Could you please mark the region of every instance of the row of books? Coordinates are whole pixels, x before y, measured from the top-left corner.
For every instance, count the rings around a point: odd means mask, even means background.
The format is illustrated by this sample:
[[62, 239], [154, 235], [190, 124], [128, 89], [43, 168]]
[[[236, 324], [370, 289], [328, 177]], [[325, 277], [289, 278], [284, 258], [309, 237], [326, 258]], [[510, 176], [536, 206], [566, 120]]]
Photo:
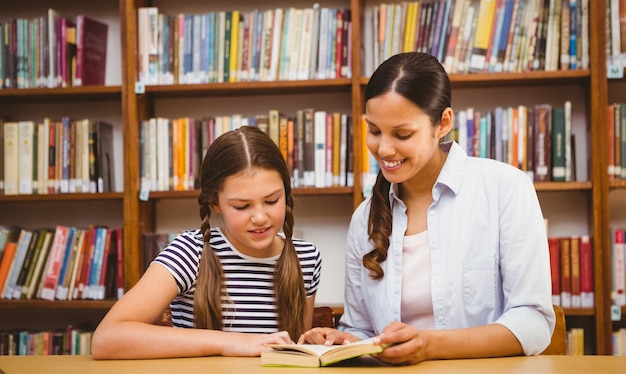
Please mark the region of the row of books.
[[607, 137], [608, 176], [610, 180], [626, 179], [626, 102], [608, 104], [607, 125]]
[[29, 299], [62, 300], [91, 299], [96, 300], [115, 299], [123, 295], [123, 278], [122, 229], [97, 226], [92, 225], [84, 229], [69, 226], [57, 225], [55, 229], [29, 229], [14, 227], [0, 227], [0, 297], [7, 299]]
[[619, 0], [608, 0], [606, 3], [606, 18], [607, 22], [606, 27], [606, 47], [607, 63], [610, 65], [618, 66], [623, 68], [626, 67], [626, 2]]
[[74, 18], [64, 17], [57, 11], [50, 8], [46, 15], [29, 19], [23, 18], [16, 18], [0, 21], [0, 88], [49, 88], [94, 85], [104, 85], [105, 81], [108, 29], [108, 25], [81, 14]]
[[613, 350], [612, 354], [615, 356], [626, 356], [626, 328], [621, 328], [612, 333], [612, 340]]
[[380, 63], [389, 57], [400, 52], [417, 51], [428, 53], [438, 58], [449, 73], [502, 72], [519, 72], [537, 70], [551, 71], [589, 68], [589, 0], [533, 0], [529, 1], [515, 0], [433, 0], [427, 1], [402, 2], [369, 6], [365, 10], [363, 33], [364, 47], [364, 75], [369, 76]]
[[575, 148], [575, 139], [572, 133], [571, 102], [567, 100], [563, 107], [554, 107], [549, 104], [538, 104], [531, 107], [521, 105], [514, 107], [497, 107], [493, 110], [478, 111], [472, 108], [456, 110], [454, 128], [451, 137], [471, 156], [489, 158], [508, 163], [526, 172], [534, 182], [555, 181], [576, 181]]
[[201, 160], [212, 141], [225, 132], [245, 125], [258, 127], [268, 134], [280, 149], [291, 173], [293, 187], [340, 187], [353, 185], [353, 170], [351, 122], [350, 116], [337, 112], [329, 112], [307, 108], [296, 111], [296, 116], [289, 116], [272, 108], [268, 113], [248, 117], [239, 115], [208, 117], [198, 119], [186, 117], [174, 119], [162, 118], [152, 118], [141, 122], [141, 189], [150, 191], [191, 190], [198, 187]]
[[8, 331], [0, 331], [0, 356], [5, 355], [91, 355], [91, 339], [93, 332], [92, 327], [85, 323], [75, 325], [71, 324], [62, 330], [56, 330], [36, 331], [20, 329], [15, 329]]
[[612, 295], [614, 305], [625, 306], [626, 304], [626, 230], [622, 229], [611, 229], [611, 256], [612, 260], [611, 262], [613, 267], [612, 272]]
[[249, 12], [234, 10], [194, 14], [167, 15], [159, 13], [158, 7], [143, 7], [138, 9], [138, 80], [147, 85], [161, 84], [208, 83], [289, 80], [347, 78], [351, 77], [351, 14], [350, 9], [321, 7], [317, 4], [310, 8], [280, 8], [264, 10], [255, 9]]
[[113, 129], [111, 124], [87, 118], [78, 120], [64, 117], [59, 120], [44, 118], [42, 122], [29, 121], [14, 121], [0, 122], [0, 195], [73, 193], [78, 192], [109, 192], [114, 190]]
[[564, 308], [593, 308], [595, 304], [595, 297], [593, 277], [593, 263], [592, 240], [588, 235], [576, 236], [548, 237], [548, 243], [550, 256], [552, 295], [552, 300], [553, 304], [558, 305]]

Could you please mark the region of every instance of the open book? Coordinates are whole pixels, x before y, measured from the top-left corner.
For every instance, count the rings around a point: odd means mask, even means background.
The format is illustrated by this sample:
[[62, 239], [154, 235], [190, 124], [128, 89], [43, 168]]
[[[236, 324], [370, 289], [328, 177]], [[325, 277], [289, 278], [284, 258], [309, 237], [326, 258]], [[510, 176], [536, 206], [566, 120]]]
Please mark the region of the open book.
[[310, 367], [317, 367], [330, 365], [341, 361], [360, 356], [382, 352], [386, 346], [373, 343], [373, 338], [371, 338], [343, 345], [335, 345], [331, 346], [308, 344], [265, 344], [273, 349], [269, 351], [263, 351], [261, 354], [261, 362], [262, 366], [287, 366]]

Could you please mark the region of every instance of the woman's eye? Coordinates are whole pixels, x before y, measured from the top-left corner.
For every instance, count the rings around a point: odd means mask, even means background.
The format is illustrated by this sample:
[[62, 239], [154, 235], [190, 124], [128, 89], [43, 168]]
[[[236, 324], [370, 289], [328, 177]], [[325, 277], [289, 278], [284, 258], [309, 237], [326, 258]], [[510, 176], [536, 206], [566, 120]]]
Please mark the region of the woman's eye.
[[248, 206], [249, 205], [244, 205], [242, 206], [234, 206], [234, 209], [239, 210], [245, 210]]
[[411, 137], [413, 135], [411, 134], [396, 134], [396, 137], [401, 140], [405, 140]]
[[272, 205], [276, 204], [279, 200], [280, 199], [276, 199], [274, 200], [266, 201], [267, 204]]

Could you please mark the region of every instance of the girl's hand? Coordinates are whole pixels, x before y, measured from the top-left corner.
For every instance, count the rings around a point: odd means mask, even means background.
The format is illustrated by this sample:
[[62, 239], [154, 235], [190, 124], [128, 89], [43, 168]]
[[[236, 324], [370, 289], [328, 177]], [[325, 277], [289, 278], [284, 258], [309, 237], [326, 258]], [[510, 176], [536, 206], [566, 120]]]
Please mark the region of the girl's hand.
[[258, 334], [236, 333], [227, 333], [228, 339], [223, 340], [222, 356], [249, 356], [251, 357], [260, 356], [261, 352], [271, 349], [265, 346], [265, 344], [292, 344], [294, 343], [285, 330], [270, 334]]
[[323, 327], [318, 327], [310, 330], [301, 335], [298, 340], [298, 344], [308, 343], [309, 344], [321, 344], [329, 346], [338, 344], [341, 345], [361, 340], [354, 335], [331, 328]]

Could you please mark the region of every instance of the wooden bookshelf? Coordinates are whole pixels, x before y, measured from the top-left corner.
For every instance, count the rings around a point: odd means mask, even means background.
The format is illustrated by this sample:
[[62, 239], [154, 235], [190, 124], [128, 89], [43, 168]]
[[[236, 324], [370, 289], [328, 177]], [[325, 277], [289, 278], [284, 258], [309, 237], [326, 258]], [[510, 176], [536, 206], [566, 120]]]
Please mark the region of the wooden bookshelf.
[[[17, 204], [36, 213], [38, 204], [50, 202], [114, 201], [120, 203], [123, 209], [119, 213], [124, 230], [124, 285], [127, 290], [137, 282], [143, 271], [143, 234], [155, 230], [155, 202], [161, 200], [197, 198], [198, 191], [170, 192], [151, 192], [148, 201], [140, 201], [140, 157], [138, 145], [140, 121], [155, 115], [160, 101], [173, 99], [210, 98], [242, 98], [258, 96], [328, 94], [345, 94], [354, 125], [364, 111], [363, 97], [368, 78], [361, 75], [361, 48], [352, 48], [352, 78], [323, 80], [146, 86], [143, 93], [134, 92], [138, 74], [137, 8], [158, 2], [135, 0], [109, 0], [106, 13], [118, 13], [121, 49], [119, 63], [116, 68], [121, 69], [122, 83], [98, 87], [79, 87], [52, 89], [0, 90], [0, 109], [10, 114], [10, 105], [16, 103], [35, 107], [41, 105], [92, 105], [101, 102], [116, 102], [120, 109], [123, 156], [123, 165], [115, 165], [123, 170], [123, 186], [119, 192], [102, 194], [70, 194], [23, 196], [0, 196], [0, 224], [11, 224], [10, 216], [3, 212], [3, 204]], [[593, 237], [595, 309], [565, 309], [568, 320], [575, 327], [580, 324], [591, 328], [585, 332], [594, 343], [593, 353], [609, 354], [611, 350], [610, 292], [611, 288], [610, 227], [608, 194], [610, 189], [626, 189], [626, 181], [608, 181], [605, 140], [606, 106], [608, 102], [607, 89], [605, 35], [606, 0], [589, 1], [590, 21], [590, 70], [489, 74], [454, 74], [450, 76], [453, 89], [494, 89], [521, 87], [540, 90], [545, 87], [582, 86], [586, 94], [586, 115], [590, 160], [588, 181], [576, 182], [549, 182], [535, 183], [536, 191], [554, 194], [582, 191], [589, 207], [589, 234]], [[38, 310], [43, 318], [50, 310], [81, 309], [108, 310], [114, 301], [42, 301], [0, 300], [0, 310]], [[363, 200], [360, 176], [362, 134], [360, 126], [354, 126], [354, 187], [330, 188], [297, 188], [294, 193], [301, 196], [332, 195], [351, 196], [354, 208]], [[361, 14], [371, 2], [358, 0], [337, 1], [337, 5], [350, 7], [352, 14], [351, 44], [361, 46]], [[60, 0], [48, 2], [37, 0], [26, 0], [10, 9], [28, 8], [31, 2], [44, 9], [66, 3]], [[78, 13], [84, 5], [80, 2], [70, 2], [64, 6]], [[239, 3], [235, 2], [215, 7], [236, 9]], [[157, 3], [167, 3], [169, 7], [177, 7], [176, 1], [170, 0]], [[189, 11], [194, 5], [180, 5], [182, 11]], [[300, 5], [293, 2], [294, 6], [311, 6], [313, 2]], [[277, 6], [283, 6], [286, 2], [276, 1]], [[272, 8], [274, 2], [261, 7]]]

